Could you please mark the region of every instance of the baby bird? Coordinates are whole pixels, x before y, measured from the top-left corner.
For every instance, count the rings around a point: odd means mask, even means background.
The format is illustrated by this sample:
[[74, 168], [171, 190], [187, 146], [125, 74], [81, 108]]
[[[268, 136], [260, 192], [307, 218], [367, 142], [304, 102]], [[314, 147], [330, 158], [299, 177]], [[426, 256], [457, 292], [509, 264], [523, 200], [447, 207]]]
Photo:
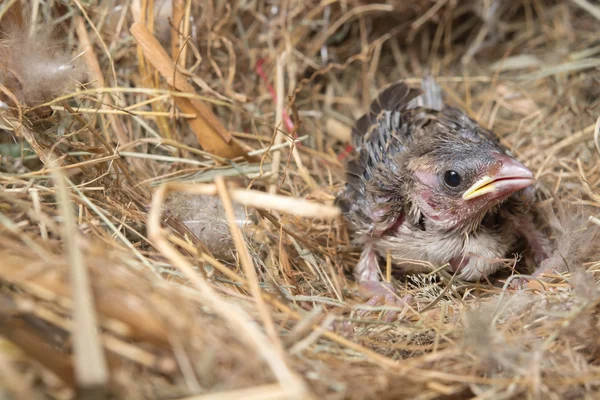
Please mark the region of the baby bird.
[[402, 305], [400, 300], [380, 278], [379, 261], [390, 254], [395, 265], [409, 272], [423, 271], [427, 262], [436, 266], [449, 265], [449, 270], [463, 280], [475, 281], [496, 271], [503, 265], [502, 259], [510, 256], [526, 243], [538, 264], [546, 257], [548, 241], [537, 227], [532, 208], [535, 199], [534, 178], [530, 170], [514, 158], [493, 133], [481, 127], [461, 110], [444, 105], [434, 90], [423, 91], [410, 88], [402, 81], [385, 88], [371, 105], [369, 112], [356, 122], [352, 131], [352, 140], [357, 154], [349, 161], [346, 187], [337, 199], [356, 243], [362, 246], [363, 250], [354, 272], [356, 280], [371, 299], [368, 304]]

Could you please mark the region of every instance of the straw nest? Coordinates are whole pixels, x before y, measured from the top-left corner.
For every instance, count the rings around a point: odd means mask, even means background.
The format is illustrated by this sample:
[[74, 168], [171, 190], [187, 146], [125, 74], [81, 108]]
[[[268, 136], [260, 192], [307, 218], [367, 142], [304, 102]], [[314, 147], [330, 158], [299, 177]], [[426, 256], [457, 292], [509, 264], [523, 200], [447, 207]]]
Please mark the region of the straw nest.
[[[293, 398], [357, 399], [368, 398], [598, 398], [600, 390], [598, 257], [593, 234], [600, 198], [598, 115], [600, 48], [597, 39], [600, 8], [587, 0], [560, 1], [530, 0], [460, 2], [452, 0], [366, 2], [362, 1], [77, 1], [6, 1], [0, 5], [0, 154], [0, 398], [68, 398], [86, 394], [124, 398], [266, 399]], [[502, 280], [467, 285], [435, 274], [402, 277], [395, 281], [401, 295], [411, 292], [416, 302], [393, 323], [383, 322], [380, 309], [361, 315], [350, 272], [361, 250], [352, 246], [333, 200], [341, 187], [350, 129], [382, 85], [403, 78], [416, 87], [426, 72], [438, 78], [447, 102], [460, 107], [497, 134], [537, 175], [539, 188], [552, 200], [549, 218], [558, 247], [553, 255], [566, 269], [520, 290], [504, 289]]]

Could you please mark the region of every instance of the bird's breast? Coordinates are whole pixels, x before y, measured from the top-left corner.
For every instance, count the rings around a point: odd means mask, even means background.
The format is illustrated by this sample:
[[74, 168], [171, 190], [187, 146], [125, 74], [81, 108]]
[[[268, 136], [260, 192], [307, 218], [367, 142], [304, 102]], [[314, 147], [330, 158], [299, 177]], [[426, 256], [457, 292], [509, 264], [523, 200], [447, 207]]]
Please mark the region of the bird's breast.
[[457, 268], [459, 278], [472, 281], [491, 274], [498, 270], [503, 264], [502, 260], [507, 256], [516, 238], [508, 230], [500, 231], [490, 231], [483, 229], [468, 234], [464, 234], [457, 231], [444, 231], [422, 230], [407, 224], [400, 227], [394, 235], [385, 236], [376, 240], [375, 247], [382, 257], [390, 254], [395, 263], [409, 272], [417, 272], [426, 271], [447, 264], [451, 264], [450, 268]]

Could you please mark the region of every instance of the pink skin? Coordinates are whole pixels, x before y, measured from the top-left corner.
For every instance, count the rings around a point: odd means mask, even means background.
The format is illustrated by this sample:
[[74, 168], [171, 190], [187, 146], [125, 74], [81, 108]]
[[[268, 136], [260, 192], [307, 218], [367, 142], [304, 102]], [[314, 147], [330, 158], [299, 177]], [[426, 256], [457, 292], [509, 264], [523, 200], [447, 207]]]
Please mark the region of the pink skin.
[[500, 153], [493, 153], [495, 161], [481, 176], [487, 175], [494, 179], [495, 191], [472, 199], [466, 200], [461, 197], [452, 198], [444, 194], [440, 195], [441, 183], [437, 173], [432, 171], [415, 171], [417, 179], [415, 192], [418, 193], [416, 201], [421, 211], [429, 221], [435, 222], [439, 227], [448, 229], [460, 227], [463, 223], [481, 214], [497, 203], [505, 199], [517, 191], [533, 184], [533, 175], [531, 171], [517, 160]]
[[[550, 246], [548, 239], [540, 232], [536, 228], [531, 220], [526, 220], [521, 219], [517, 220], [513, 220], [519, 233], [530, 245], [533, 255], [533, 261], [538, 267], [541, 266], [542, 262], [547, 259], [549, 255], [548, 253]], [[528, 202], [533, 202], [535, 199], [535, 193], [532, 187], [529, 187], [521, 192], [523, 199]], [[526, 282], [526, 278], [520, 278], [512, 281], [511, 286], [513, 288], [518, 288], [522, 283]], [[541, 268], [537, 268], [532, 275], [534, 278], [538, 278], [548, 270]], [[514, 217], [509, 215], [506, 217]]]
[[538, 265], [548, 257], [547, 250], [548, 245], [547, 240], [535, 227], [532, 221], [528, 220], [515, 221], [515, 224], [519, 233], [529, 244], [533, 253], [533, 260]]
[[[508, 197], [513, 193], [529, 186], [533, 183], [533, 174], [521, 163], [503, 154], [494, 153], [495, 161], [486, 173], [494, 180], [495, 191], [469, 200], [459, 197], [452, 200], [447, 198], [443, 202], [434, 200], [434, 194], [441, 184], [437, 174], [424, 171], [418, 171], [414, 173], [418, 179], [416, 192], [419, 193], [417, 200], [421, 212], [426, 216], [428, 220], [444, 228], [456, 228], [469, 219], [482, 213], [498, 202]], [[390, 283], [382, 282], [379, 277], [378, 255], [371, 244], [367, 243], [360, 258], [355, 271], [356, 278], [360, 285], [361, 291], [365, 296], [370, 297], [366, 304], [372, 306], [382, 304], [393, 307], [402, 307], [411, 301], [410, 296], [398, 297]], [[544, 258], [542, 244], [531, 234], [536, 231], [528, 227], [517, 225], [522, 234], [531, 244], [533, 251]], [[452, 272], [460, 271], [467, 263], [468, 259], [464, 257], [450, 260]], [[404, 215], [382, 232], [374, 232], [373, 239], [381, 236], [392, 229], [396, 230], [404, 221]], [[385, 315], [386, 321], [392, 321], [396, 316], [397, 312], [389, 311]]]
[[[539, 267], [530, 275], [534, 278], [539, 279], [543, 273], [548, 272], [548, 269], [543, 268], [539, 268], [543, 261], [548, 258], [547, 248], [548, 246], [547, 239], [537, 231], [530, 221], [517, 221], [517, 228], [520, 233], [530, 245], [533, 252], [533, 261]], [[514, 278], [510, 284], [510, 288], [514, 289], [518, 289], [528, 282], [529, 278]]]
[[[361, 285], [361, 292], [370, 297], [370, 298], [366, 303], [366, 305], [374, 307], [383, 303], [383, 304], [388, 307], [400, 308], [412, 303], [412, 295], [406, 295], [401, 298], [397, 295], [395, 290], [391, 283], [376, 281], [377, 282], [371, 281], [372, 282], [367, 282]], [[397, 316], [397, 311], [389, 310], [384, 312], [384, 320], [387, 322], [392, 322]], [[364, 315], [369, 312], [365, 310], [360, 312], [359, 315]]]
[[[366, 244], [355, 270], [355, 277], [360, 286], [360, 293], [365, 297], [369, 298], [365, 305], [372, 306], [383, 305], [396, 308], [402, 307], [411, 302], [412, 298], [409, 294], [400, 298], [391, 284], [386, 282], [382, 282], [379, 278], [379, 273], [378, 256], [374, 249], [372, 244]], [[390, 322], [394, 320], [397, 315], [396, 311], [390, 310], [385, 312], [384, 317], [385, 321]], [[359, 315], [364, 316], [369, 311], [361, 311]]]
[[459, 272], [467, 265], [470, 260], [470, 258], [466, 256], [462, 257], [453, 257], [449, 262], [451, 271], [454, 273], [458, 273]]

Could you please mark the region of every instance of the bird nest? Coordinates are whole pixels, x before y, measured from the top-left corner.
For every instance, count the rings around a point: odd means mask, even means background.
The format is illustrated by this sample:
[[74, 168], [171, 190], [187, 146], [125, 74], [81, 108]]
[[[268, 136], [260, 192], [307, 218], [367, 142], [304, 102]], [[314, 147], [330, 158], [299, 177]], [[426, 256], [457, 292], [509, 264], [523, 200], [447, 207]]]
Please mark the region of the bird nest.
[[[5, 398], [71, 398], [78, 394], [111, 395], [120, 398], [270, 399], [305, 398], [592, 398], [600, 395], [598, 255], [592, 233], [600, 203], [598, 41], [599, 7], [588, 0], [371, 2], [363, 1], [104, 1], [100, 2], [9, 0], [0, 5], [0, 299], [0, 391]], [[415, 300], [393, 323], [385, 322], [382, 308], [365, 310], [350, 274], [361, 250], [353, 246], [333, 200], [343, 185], [351, 123], [365, 111], [380, 87], [402, 78], [415, 87], [426, 73], [435, 76], [448, 103], [461, 108], [497, 135], [536, 175], [539, 187], [553, 202], [549, 219], [557, 244], [554, 256], [566, 269], [514, 291], [502, 277], [479, 283], [462, 283], [436, 272], [395, 278], [400, 294], [411, 294]]]

